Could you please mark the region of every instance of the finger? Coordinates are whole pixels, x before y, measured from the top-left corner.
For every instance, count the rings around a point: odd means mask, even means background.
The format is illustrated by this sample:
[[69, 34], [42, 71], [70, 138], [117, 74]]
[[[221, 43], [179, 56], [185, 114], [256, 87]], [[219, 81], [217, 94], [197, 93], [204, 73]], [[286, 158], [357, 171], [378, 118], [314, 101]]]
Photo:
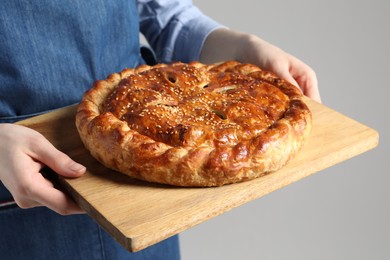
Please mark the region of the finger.
[[298, 83], [295, 79], [291, 74], [289, 70], [284, 66], [278, 66], [274, 68], [274, 73], [280, 77], [286, 80], [295, 86], [302, 92], [304, 92], [300, 85]]
[[57, 173], [64, 176], [69, 177], [77, 177], [81, 175], [85, 172], [86, 168], [82, 165], [74, 161], [68, 156], [55, 148], [48, 140], [43, 137], [37, 141], [33, 142], [31, 149], [32, 157], [48, 166]]
[[308, 87], [306, 92], [308, 93], [306, 95], [316, 101], [320, 103], [322, 102], [320, 94], [317, 88], [314, 88]]
[[299, 89], [303, 94], [304, 91], [303, 90], [297, 81], [289, 74], [286, 75], [281, 77], [283, 78], [292, 84]]
[[78, 205], [62, 192], [56, 189], [54, 184], [38, 172], [41, 168], [40, 163], [34, 162], [29, 164], [29, 166], [21, 167], [18, 172], [22, 174], [25, 178], [20, 179], [12, 189], [13, 196], [18, 206], [22, 208], [33, 208], [39, 206], [45, 206], [60, 214], [65, 215], [71, 214], [84, 213], [84, 211], [79, 208]]
[[[29, 184], [28, 187], [24, 187], [15, 194], [13, 195], [16, 203], [20, 208], [29, 209], [27, 208], [32, 208], [40, 206], [44, 206], [43, 204], [39, 202], [37, 198], [37, 194], [35, 192], [36, 189], [30, 187], [33, 187]], [[52, 187], [54, 186], [49, 180], [43, 179], [43, 181], [48, 187]], [[31, 185], [36, 185], [37, 182], [36, 182], [34, 178], [34, 183]]]
[[48, 180], [40, 176], [36, 182], [35, 181], [36, 185], [32, 189], [32, 193], [34, 193], [34, 198], [40, 205], [45, 206], [58, 213], [62, 215], [79, 214], [86, 212], [80, 208], [71, 198], [61, 191], [55, 188], [53, 184]]
[[294, 77], [299, 85], [303, 91], [304, 94], [314, 100], [320, 103], [321, 103], [321, 99], [319, 91], [317, 78], [315, 74], [315, 73], [310, 70], [308, 70], [304, 72], [299, 72], [293, 71], [291, 72], [293, 77]]

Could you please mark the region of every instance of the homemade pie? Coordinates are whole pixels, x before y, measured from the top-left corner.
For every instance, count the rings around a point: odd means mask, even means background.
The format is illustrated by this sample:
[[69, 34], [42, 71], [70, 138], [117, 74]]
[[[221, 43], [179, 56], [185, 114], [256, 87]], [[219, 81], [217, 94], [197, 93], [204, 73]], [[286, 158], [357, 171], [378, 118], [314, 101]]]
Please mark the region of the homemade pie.
[[93, 156], [105, 166], [135, 178], [151, 182], [183, 186], [218, 186], [253, 179], [279, 169], [298, 153], [308, 138], [311, 127], [311, 113], [304, 101], [301, 91], [287, 81], [254, 65], [230, 61], [222, 63], [207, 65], [198, 62], [186, 63], [160, 64], [153, 66], [143, 65], [134, 69], [126, 69], [121, 72], [110, 75], [107, 79], [95, 82], [92, 88], [85, 93], [77, 111], [76, 125], [83, 143]]

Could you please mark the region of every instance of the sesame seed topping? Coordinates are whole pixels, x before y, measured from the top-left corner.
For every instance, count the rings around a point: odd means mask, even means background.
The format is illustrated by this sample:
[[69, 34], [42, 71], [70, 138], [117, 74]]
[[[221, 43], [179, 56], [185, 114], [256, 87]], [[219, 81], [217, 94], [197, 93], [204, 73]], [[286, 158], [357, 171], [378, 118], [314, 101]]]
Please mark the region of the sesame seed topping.
[[[216, 138], [214, 133], [221, 131], [229, 131], [233, 130], [244, 133], [244, 129], [254, 128], [255, 124], [260, 125], [259, 120], [264, 120], [268, 126], [272, 121], [268, 113], [262, 112], [261, 104], [267, 103], [275, 111], [278, 105], [264, 91], [260, 90], [262, 84], [247, 76], [222, 70], [221, 73], [217, 70], [207, 73], [205, 69], [179, 63], [172, 66], [162, 66], [151, 69], [143, 69], [121, 81], [120, 86], [112, 93], [103, 106], [105, 110], [109, 111], [118, 117], [128, 121], [129, 126], [140, 131], [147, 131], [149, 136], [153, 138], [180, 140], [180, 135], [189, 135], [197, 133], [197, 129], [201, 129], [205, 132], [209, 132], [209, 138]], [[269, 113], [273, 119], [277, 111]], [[156, 134], [172, 137], [155, 137]], [[254, 130], [250, 132], [258, 132], [261, 130]]]

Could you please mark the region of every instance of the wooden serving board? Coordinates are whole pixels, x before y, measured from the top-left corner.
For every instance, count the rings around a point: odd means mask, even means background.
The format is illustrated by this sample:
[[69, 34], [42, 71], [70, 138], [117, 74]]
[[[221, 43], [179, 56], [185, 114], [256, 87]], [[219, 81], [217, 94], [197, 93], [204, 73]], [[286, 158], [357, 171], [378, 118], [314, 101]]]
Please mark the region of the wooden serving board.
[[20, 122], [18, 123], [37, 130], [53, 143], [56, 147], [87, 167], [87, 172], [84, 176], [74, 179], [60, 178], [62, 185], [83, 209], [114, 237], [117, 241], [130, 251], [138, 251], [223, 213], [233, 208], [260, 197], [312, 174], [369, 150], [377, 146], [379, 137], [376, 131], [322, 105], [308, 99], [307, 101], [313, 114], [313, 128], [309, 141], [299, 155], [280, 170], [254, 180], [215, 188], [182, 188], [148, 183], [131, 179], [131, 178], [107, 169], [90, 156], [89, 152], [83, 147], [74, 124], [76, 106], [68, 107]]

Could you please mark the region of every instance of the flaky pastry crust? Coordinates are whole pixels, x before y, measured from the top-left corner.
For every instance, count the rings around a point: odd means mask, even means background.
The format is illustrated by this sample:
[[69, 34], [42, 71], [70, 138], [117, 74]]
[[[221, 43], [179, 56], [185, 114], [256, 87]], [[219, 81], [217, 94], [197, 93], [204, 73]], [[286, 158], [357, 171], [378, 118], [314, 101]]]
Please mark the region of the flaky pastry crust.
[[311, 114], [299, 89], [288, 82], [254, 65], [230, 61], [222, 63], [207, 65], [198, 62], [186, 63], [161, 64], [154, 66], [143, 65], [134, 69], [126, 69], [121, 72], [110, 75], [107, 79], [95, 82], [92, 88], [84, 94], [76, 115], [76, 125], [83, 143], [93, 156], [105, 166], [135, 178], [152, 182], [182, 186], [218, 186], [253, 179], [279, 169], [298, 153], [308, 138], [311, 127]]

